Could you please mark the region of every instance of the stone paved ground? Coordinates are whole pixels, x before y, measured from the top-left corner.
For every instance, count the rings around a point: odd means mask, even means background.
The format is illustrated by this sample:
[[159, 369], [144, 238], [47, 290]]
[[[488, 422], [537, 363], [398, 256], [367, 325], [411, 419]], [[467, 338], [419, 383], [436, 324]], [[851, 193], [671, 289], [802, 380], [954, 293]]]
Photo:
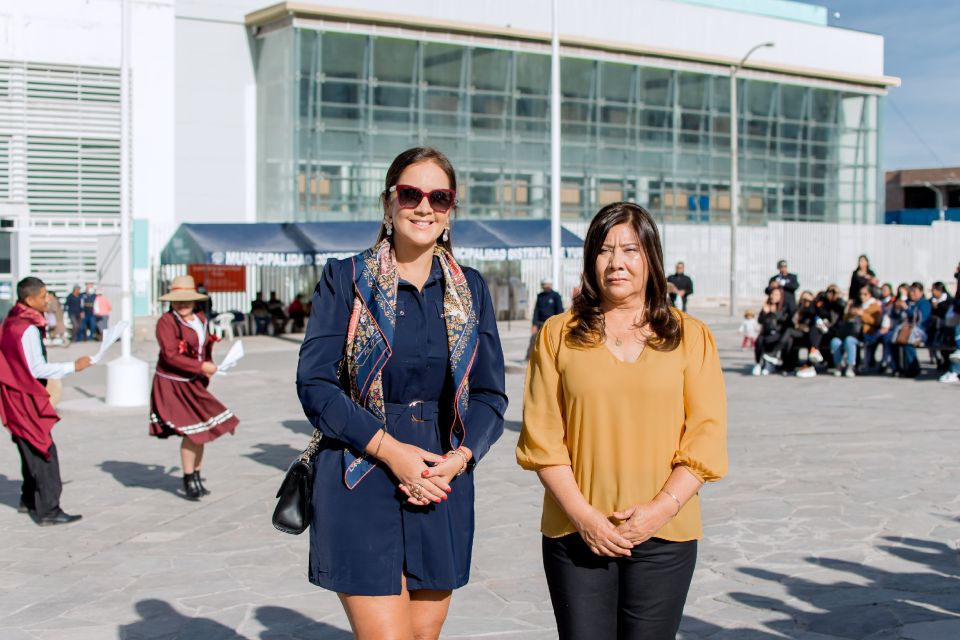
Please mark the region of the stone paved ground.
[[[730, 401], [731, 472], [725, 481], [705, 489], [705, 537], [682, 628], [682, 639], [960, 639], [960, 508], [956, 476], [960, 390], [928, 380], [751, 377], [744, 375], [748, 361], [728, 320], [708, 317], [721, 344]], [[86, 517], [74, 526], [41, 529], [16, 511], [20, 467], [12, 445], [0, 446], [0, 636], [3, 640], [145, 638], [217, 640], [222, 638], [339, 640], [351, 637], [335, 596], [310, 586], [305, 579], [307, 539], [274, 532], [268, 519], [282, 471], [308, 437], [293, 385], [297, 343], [257, 337], [246, 341], [248, 356], [237, 372], [215, 381], [213, 390], [243, 418], [238, 434], [211, 445], [204, 470], [214, 494], [198, 504], [180, 498], [177, 444], [147, 438], [146, 410], [114, 410], [103, 407], [104, 369], [96, 368], [70, 379], [62, 406], [63, 421], [56, 429], [65, 482], [63, 506]], [[513, 449], [519, 425], [522, 374], [507, 376], [512, 403], [506, 433], [481, 467], [478, 494], [478, 527], [472, 584], [457, 593], [443, 637], [532, 640], [556, 637], [540, 565], [537, 527], [541, 495], [535, 476], [514, 466]], [[514, 323], [504, 338], [508, 355], [521, 355], [526, 343], [523, 324]], [[51, 360], [64, 360], [93, 349], [81, 345], [51, 351]], [[136, 344], [139, 355], [152, 360], [152, 344]]]

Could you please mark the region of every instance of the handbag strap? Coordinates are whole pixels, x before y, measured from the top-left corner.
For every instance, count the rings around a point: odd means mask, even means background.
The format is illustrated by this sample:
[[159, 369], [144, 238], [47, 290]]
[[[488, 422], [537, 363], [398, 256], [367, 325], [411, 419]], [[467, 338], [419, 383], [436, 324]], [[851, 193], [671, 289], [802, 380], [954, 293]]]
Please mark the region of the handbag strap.
[[312, 437], [307, 446], [301, 454], [298, 460], [305, 463], [309, 463], [316, 454], [318, 448], [322, 437], [322, 433], [319, 429], [315, 429]]

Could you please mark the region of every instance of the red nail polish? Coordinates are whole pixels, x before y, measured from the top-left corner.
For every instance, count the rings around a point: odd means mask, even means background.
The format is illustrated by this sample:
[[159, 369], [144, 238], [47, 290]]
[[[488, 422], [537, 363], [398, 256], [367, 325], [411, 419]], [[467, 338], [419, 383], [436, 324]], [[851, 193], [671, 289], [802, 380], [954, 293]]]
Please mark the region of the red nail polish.
[[449, 494], [450, 492], [451, 494], [452, 489], [450, 488], [448, 488], [444, 490]]
[[443, 455], [442, 458], [444, 460], [445, 460], [449, 457], [447, 455]]
[[424, 470], [420, 476], [426, 478], [428, 476], [429, 472], [429, 470]]

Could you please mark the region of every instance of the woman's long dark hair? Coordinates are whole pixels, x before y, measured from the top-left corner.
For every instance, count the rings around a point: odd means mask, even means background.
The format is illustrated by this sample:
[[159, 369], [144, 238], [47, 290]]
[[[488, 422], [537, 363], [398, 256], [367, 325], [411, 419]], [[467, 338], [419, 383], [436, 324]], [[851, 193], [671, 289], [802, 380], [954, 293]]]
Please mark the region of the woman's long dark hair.
[[[385, 185], [380, 198], [385, 217], [388, 213], [390, 196], [389, 189], [396, 185], [403, 171], [411, 165], [429, 161], [435, 163], [447, 176], [451, 190], [457, 191], [457, 183], [455, 171], [449, 159], [440, 151], [431, 147], [415, 147], [403, 151], [393, 160], [385, 176]], [[393, 235], [386, 235], [386, 224], [382, 222], [377, 238], [376, 245], [380, 244], [384, 239], [388, 239], [392, 246], [393, 240]], [[448, 234], [448, 239], [444, 241], [442, 235], [437, 242], [452, 255], [452, 229]], [[452, 218], [455, 214], [458, 208], [456, 201], [450, 212]]]
[[629, 224], [637, 234], [644, 253], [647, 275], [643, 316], [639, 326], [649, 326], [653, 334], [646, 344], [658, 351], [672, 351], [678, 346], [681, 338], [681, 327], [679, 316], [672, 310], [667, 298], [667, 284], [663, 264], [662, 248], [657, 227], [651, 215], [638, 204], [619, 202], [604, 206], [591, 221], [584, 243], [584, 260], [579, 294], [573, 301], [573, 326], [568, 336], [573, 344], [581, 346], [594, 346], [605, 339], [605, 327], [600, 288], [596, 273], [596, 264], [603, 244], [612, 228], [621, 224]]

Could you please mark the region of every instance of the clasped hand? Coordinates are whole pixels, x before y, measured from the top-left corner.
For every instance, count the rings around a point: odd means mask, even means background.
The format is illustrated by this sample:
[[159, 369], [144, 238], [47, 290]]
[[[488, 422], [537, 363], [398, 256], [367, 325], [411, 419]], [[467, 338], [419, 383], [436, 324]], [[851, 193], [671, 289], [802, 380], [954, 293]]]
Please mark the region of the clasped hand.
[[630, 557], [633, 548], [649, 539], [670, 520], [673, 514], [664, 512], [658, 505], [648, 503], [634, 506], [626, 510], [614, 513], [612, 517], [623, 522], [616, 526], [599, 511], [591, 508], [591, 512], [582, 520], [577, 523], [578, 532], [592, 552], [597, 555], [611, 557]]
[[424, 506], [432, 503], [439, 503], [448, 498], [448, 494], [452, 491], [450, 484], [463, 465], [460, 456], [442, 456], [409, 444], [396, 442], [393, 450], [385, 460], [391, 471], [399, 481], [398, 488], [407, 497], [410, 504]]

